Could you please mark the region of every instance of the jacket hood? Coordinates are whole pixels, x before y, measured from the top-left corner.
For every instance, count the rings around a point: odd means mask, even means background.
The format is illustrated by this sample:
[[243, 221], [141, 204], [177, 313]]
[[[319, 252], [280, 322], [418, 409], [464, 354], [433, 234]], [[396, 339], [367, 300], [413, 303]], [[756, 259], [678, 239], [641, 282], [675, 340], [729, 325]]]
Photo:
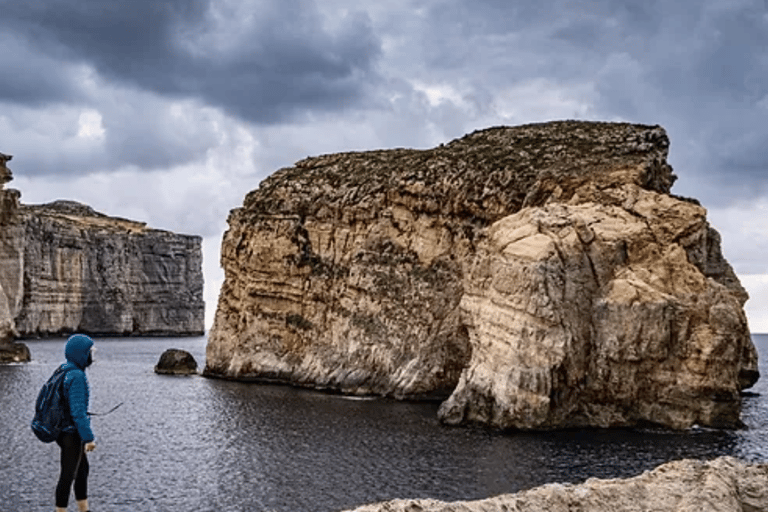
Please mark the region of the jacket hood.
[[68, 361], [73, 363], [79, 368], [84, 370], [87, 365], [88, 358], [90, 351], [94, 344], [94, 340], [87, 336], [88, 335], [76, 334], [69, 337], [65, 347], [65, 356]]

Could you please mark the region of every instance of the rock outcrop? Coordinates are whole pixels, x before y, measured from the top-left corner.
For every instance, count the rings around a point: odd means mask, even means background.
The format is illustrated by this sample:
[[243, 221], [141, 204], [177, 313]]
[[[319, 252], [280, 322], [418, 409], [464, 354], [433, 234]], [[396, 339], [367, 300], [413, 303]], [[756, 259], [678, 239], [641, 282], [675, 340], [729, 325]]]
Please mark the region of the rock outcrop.
[[180, 349], [169, 349], [163, 352], [157, 364], [154, 369], [155, 373], [169, 375], [193, 375], [197, 373], [198, 364], [192, 355], [188, 352]]
[[569, 512], [576, 510], [595, 512], [628, 512], [643, 511], [666, 512], [768, 512], [768, 464], [746, 464], [732, 457], [722, 457], [711, 461], [682, 460], [664, 464], [653, 470], [629, 479], [590, 479], [581, 484], [550, 484], [522, 492], [476, 501], [446, 503], [435, 500], [399, 500], [363, 506], [347, 512], [472, 512], [525, 511]]
[[604, 427], [650, 421], [681, 429], [697, 423], [712, 426], [731, 426], [739, 424], [740, 389], [753, 383], [754, 359], [742, 307], [743, 293], [708, 278], [695, 264], [694, 258], [718, 240], [706, 223], [703, 207], [628, 185], [607, 190], [601, 203], [555, 204], [529, 208], [492, 224], [468, 273], [461, 308], [471, 336], [472, 357], [453, 395], [441, 406], [440, 415], [448, 423], [477, 422], [500, 427], [532, 428], [593, 425]]
[[29, 362], [31, 359], [31, 355], [29, 349], [25, 344], [18, 342], [4, 342], [0, 344], [0, 364], [12, 363]]
[[757, 358], [743, 310], [747, 295], [721, 253], [719, 235], [706, 223], [706, 212], [697, 202], [670, 195], [675, 176], [666, 161], [669, 141], [662, 127], [618, 123], [556, 122], [482, 130], [432, 150], [395, 150], [340, 154], [306, 159], [267, 178], [230, 216], [220, 257], [226, 275], [207, 349], [206, 375], [226, 378], [270, 380], [355, 394], [374, 394], [403, 398], [447, 398], [439, 413], [445, 423], [481, 423], [496, 427], [530, 429], [572, 426], [626, 426], [650, 422], [681, 429], [696, 424], [727, 427], [739, 425], [740, 391], [757, 381]]
[[[6, 338], [64, 335], [74, 332], [84, 332], [96, 335], [199, 335], [203, 333], [204, 311], [201, 238], [148, 228], [144, 223], [103, 215], [82, 204], [70, 201], [58, 201], [44, 205], [21, 205], [17, 190], [0, 190], [0, 330]], [[4, 165], [8, 179], [12, 176]]]
[[14, 324], [14, 320], [20, 309], [22, 299], [23, 279], [23, 253], [24, 249], [23, 224], [18, 214], [20, 193], [16, 190], [3, 188], [5, 184], [12, 180], [12, 173], [5, 163], [11, 160], [12, 156], [0, 153], [0, 344], [7, 344], [13, 341], [16, 333]]

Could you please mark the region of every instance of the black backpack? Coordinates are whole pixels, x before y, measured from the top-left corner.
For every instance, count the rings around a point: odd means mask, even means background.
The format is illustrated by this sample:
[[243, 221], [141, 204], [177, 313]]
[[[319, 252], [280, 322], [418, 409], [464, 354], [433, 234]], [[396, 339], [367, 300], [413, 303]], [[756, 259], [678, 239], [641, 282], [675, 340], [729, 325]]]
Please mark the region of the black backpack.
[[31, 426], [33, 432], [43, 443], [50, 443], [57, 439], [63, 428], [72, 424], [68, 401], [63, 389], [64, 381], [67, 371], [60, 366], [42, 387], [36, 400], [35, 413]]

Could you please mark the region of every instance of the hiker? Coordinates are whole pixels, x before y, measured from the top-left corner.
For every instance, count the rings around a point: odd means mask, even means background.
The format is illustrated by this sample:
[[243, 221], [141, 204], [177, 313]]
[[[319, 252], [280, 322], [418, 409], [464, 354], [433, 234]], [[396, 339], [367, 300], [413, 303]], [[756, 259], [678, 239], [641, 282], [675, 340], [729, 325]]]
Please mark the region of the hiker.
[[72, 423], [65, 427], [56, 441], [61, 449], [61, 471], [56, 490], [56, 512], [66, 512], [73, 481], [76, 501], [80, 512], [88, 512], [87, 485], [89, 466], [86, 453], [94, 450], [96, 446], [88, 415], [89, 395], [89, 387], [85, 369], [92, 364], [93, 358], [92, 354], [94, 342], [88, 335], [75, 334], [68, 339], [65, 349], [66, 362], [62, 366], [67, 372], [64, 382], [64, 393], [68, 401]]

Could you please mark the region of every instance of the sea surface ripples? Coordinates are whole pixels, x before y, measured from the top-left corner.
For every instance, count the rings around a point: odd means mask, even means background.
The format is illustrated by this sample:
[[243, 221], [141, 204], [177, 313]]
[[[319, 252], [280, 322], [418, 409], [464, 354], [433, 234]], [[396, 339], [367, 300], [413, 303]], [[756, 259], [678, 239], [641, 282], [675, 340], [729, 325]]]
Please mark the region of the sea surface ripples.
[[[733, 431], [694, 429], [682, 433], [659, 430], [576, 430], [542, 433], [499, 433], [477, 428], [454, 428], [441, 425], [436, 418], [437, 404], [355, 399], [287, 387], [247, 384], [194, 377], [173, 377], [154, 374], [153, 368], [165, 348], [180, 348], [190, 351], [202, 367], [204, 363], [205, 337], [175, 339], [130, 338], [98, 339], [97, 363], [88, 371], [91, 384], [91, 411], [106, 411], [121, 401], [125, 404], [110, 415], [92, 418], [99, 448], [88, 457], [91, 463], [90, 493], [93, 509], [112, 512], [237, 511], [331, 512], [371, 502], [397, 498], [478, 499], [553, 482], [579, 482], [591, 477], [627, 477], [671, 460], [683, 458], [708, 459], [727, 454], [751, 461], [768, 462], [768, 378], [761, 379], [744, 400], [745, 429]], [[28, 427], [37, 391], [63, 357], [64, 340], [28, 341], [34, 362], [0, 367], [0, 511], [51, 511], [58, 468], [58, 447], [37, 442]], [[761, 357], [761, 375], [767, 375], [768, 335], [753, 335]]]

